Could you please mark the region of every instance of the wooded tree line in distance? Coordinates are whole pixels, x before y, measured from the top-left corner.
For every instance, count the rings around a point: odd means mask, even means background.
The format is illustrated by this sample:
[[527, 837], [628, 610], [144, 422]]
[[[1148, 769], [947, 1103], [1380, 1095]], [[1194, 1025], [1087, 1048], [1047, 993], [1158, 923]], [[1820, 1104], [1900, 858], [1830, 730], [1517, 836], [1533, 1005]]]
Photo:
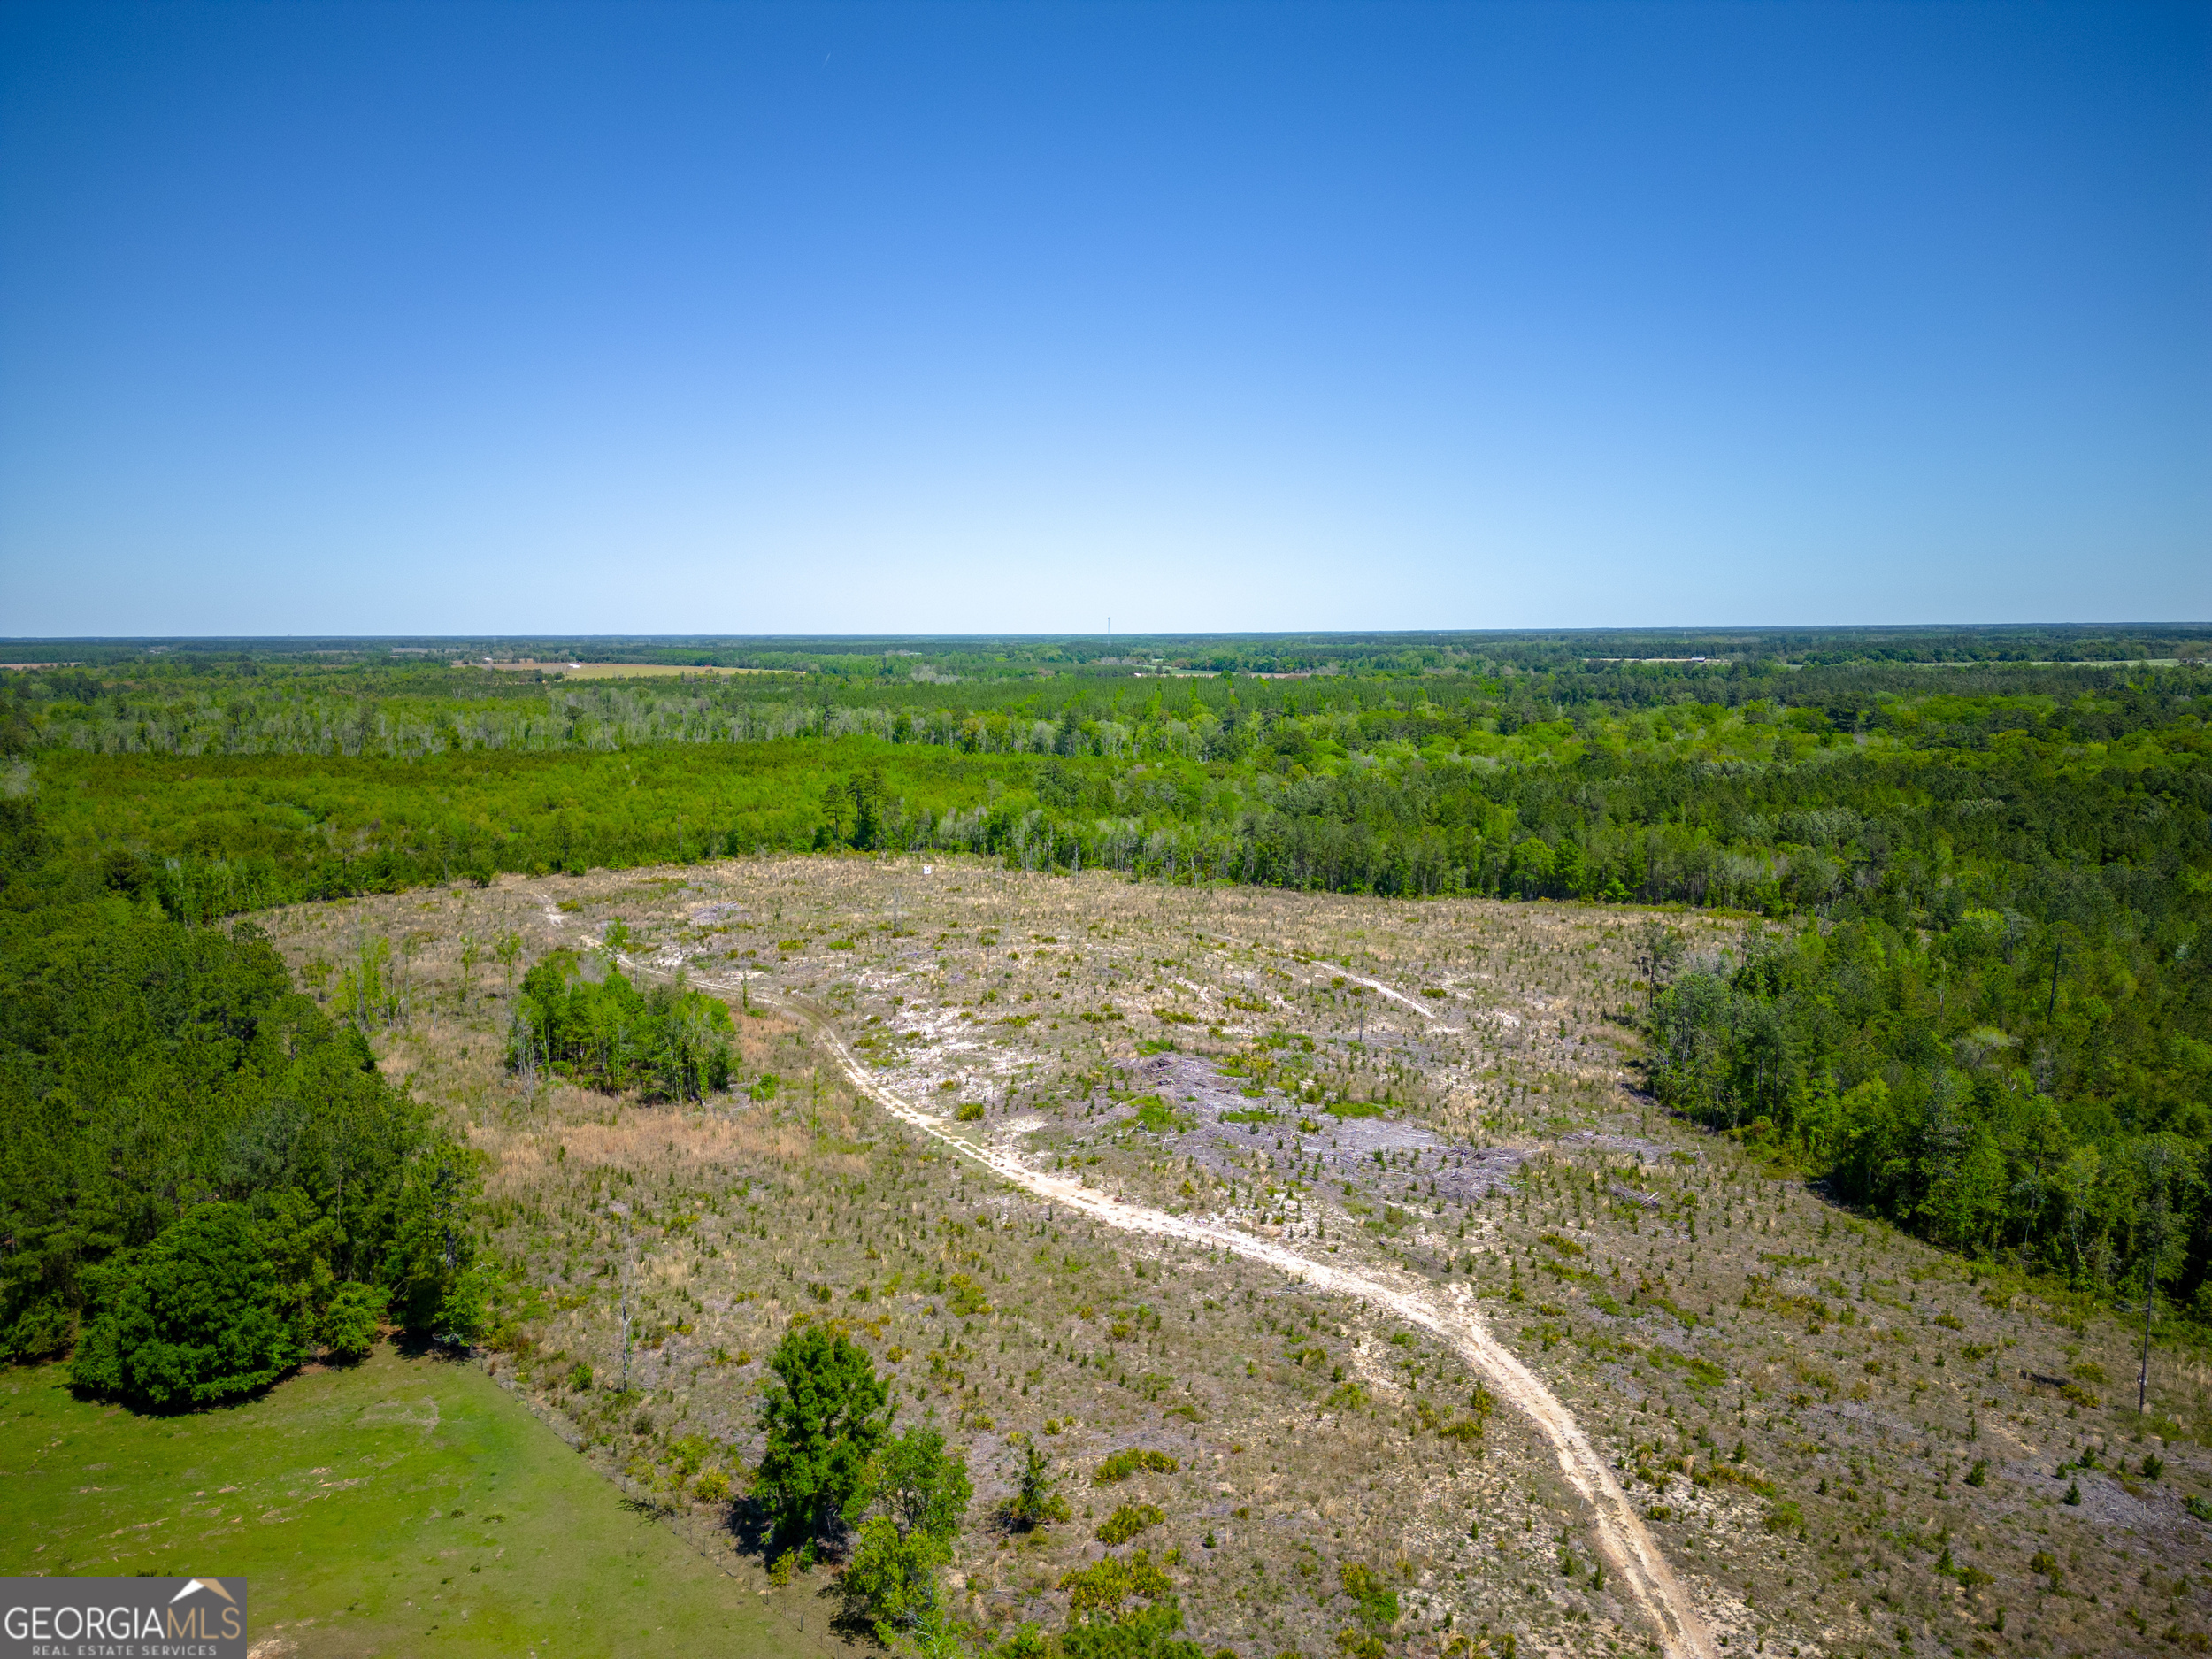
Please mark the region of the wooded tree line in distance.
[[[996, 644], [936, 652], [937, 679], [893, 669], [705, 682], [532, 685], [455, 666], [140, 659], [9, 675], [0, 741], [69, 879], [130, 926], [206, 920], [274, 902], [495, 875], [698, 860], [768, 849], [964, 850], [1040, 871], [1110, 868], [1145, 880], [1245, 881], [1411, 897], [1454, 894], [1733, 908], [1768, 918], [1771, 935], [1734, 959], [1653, 964], [1653, 1085], [1670, 1104], [1795, 1160], [1845, 1196], [1959, 1249], [2010, 1253], [2108, 1296], [2139, 1295], [2146, 1271], [2170, 1301], [2211, 1315], [2212, 1004], [2202, 940], [2212, 886], [2212, 773], [2207, 772], [2203, 668], [2050, 665], [2079, 641], [2017, 632], [1941, 649], [2039, 655], [1949, 668], [1898, 666], [1860, 636], [1755, 641], [1726, 661], [1633, 663], [1570, 656], [1551, 638], [1491, 652], [1339, 641], [1326, 675], [1149, 679]], [[1183, 653], [1237, 657], [1285, 643], [1226, 641]]]

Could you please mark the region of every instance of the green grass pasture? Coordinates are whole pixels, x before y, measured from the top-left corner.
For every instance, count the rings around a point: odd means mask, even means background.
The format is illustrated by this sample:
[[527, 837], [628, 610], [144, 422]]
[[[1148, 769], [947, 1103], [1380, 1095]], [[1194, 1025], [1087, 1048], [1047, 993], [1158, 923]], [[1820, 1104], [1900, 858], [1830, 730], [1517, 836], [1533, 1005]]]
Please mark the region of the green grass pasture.
[[0, 1371], [0, 1571], [7, 1574], [244, 1576], [250, 1586], [252, 1636], [282, 1635], [299, 1655], [777, 1655], [821, 1652], [765, 1610], [754, 1589], [703, 1559], [666, 1528], [626, 1509], [618, 1492], [476, 1367], [379, 1350], [358, 1368], [303, 1373], [247, 1404], [178, 1417], [145, 1417], [73, 1397], [61, 1365]]

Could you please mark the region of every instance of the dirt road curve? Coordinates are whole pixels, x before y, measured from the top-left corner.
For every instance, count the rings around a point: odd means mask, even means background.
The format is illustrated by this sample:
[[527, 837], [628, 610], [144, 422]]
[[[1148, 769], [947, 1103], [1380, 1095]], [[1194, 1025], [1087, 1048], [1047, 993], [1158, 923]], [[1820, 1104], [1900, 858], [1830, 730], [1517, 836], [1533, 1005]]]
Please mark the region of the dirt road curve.
[[[900, 1119], [1016, 1186], [1122, 1231], [1240, 1254], [1268, 1263], [1301, 1280], [1376, 1304], [1450, 1342], [1498, 1394], [1532, 1419], [1553, 1450], [1563, 1476], [1590, 1507], [1597, 1548], [1616, 1581], [1655, 1628], [1668, 1659], [1722, 1659], [1704, 1622], [1606, 1463], [1570, 1411], [1515, 1355], [1495, 1340], [1463, 1287], [1437, 1287], [1407, 1278], [1396, 1285], [1309, 1257], [1278, 1242], [1202, 1219], [1174, 1216], [1107, 1196], [1064, 1177], [1030, 1169], [1012, 1150], [976, 1145], [949, 1132], [941, 1119], [921, 1111], [876, 1081], [855, 1056], [832, 1022], [804, 1004], [755, 989], [752, 1000], [787, 1014], [816, 1031], [856, 1090]], [[627, 971], [669, 978], [660, 966], [611, 952]], [[739, 987], [718, 976], [699, 976], [692, 983], [719, 993]], [[1378, 982], [1361, 980], [1425, 1015], [1430, 1011]], [[566, 919], [549, 901], [542, 908], [547, 924], [559, 930]]]
[[1451, 1342], [1497, 1394], [1532, 1418], [1553, 1449], [1563, 1476], [1590, 1506], [1597, 1547], [1616, 1582], [1649, 1618], [1671, 1659], [1720, 1659], [1709, 1632], [1614, 1476], [1569, 1410], [1517, 1357], [1494, 1339], [1466, 1291], [1456, 1286], [1442, 1290], [1409, 1279], [1397, 1286], [1309, 1257], [1279, 1243], [1202, 1219], [1175, 1216], [1114, 1199], [1064, 1177], [1032, 1170], [1011, 1150], [977, 1146], [948, 1132], [942, 1120], [918, 1110], [872, 1079], [827, 1019], [801, 1004], [754, 992], [754, 999], [800, 1020], [817, 1032], [856, 1088], [895, 1117], [1018, 1187], [1120, 1230], [1236, 1253], [1268, 1263], [1307, 1282], [1377, 1304]]

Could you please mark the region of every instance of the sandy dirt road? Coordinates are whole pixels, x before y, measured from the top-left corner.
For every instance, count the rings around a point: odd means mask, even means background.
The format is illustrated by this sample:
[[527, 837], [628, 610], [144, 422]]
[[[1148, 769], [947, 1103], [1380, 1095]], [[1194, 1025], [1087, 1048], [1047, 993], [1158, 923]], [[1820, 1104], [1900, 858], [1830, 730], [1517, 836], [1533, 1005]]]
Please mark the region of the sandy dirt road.
[[1065, 1177], [1032, 1169], [1010, 1148], [978, 1145], [950, 1132], [943, 1120], [918, 1109], [874, 1080], [827, 1018], [787, 997], [753, 992], [754, 1002], [801, 1021], [815, 1032], [856, 1090], [899, 1119], [1018, 1187], [1118, 1230], [1210, 1249], [1225, 1249], [1269, 1264], [1302, 1281], [1377, 1305], [1451, 1343], [1498, 1395], [1530, 1417], [1553, 1451], [1563, 1477], [1590, 1508], [1595, 1547], [1622, 1592], [1649, 1620], [1668, 1655], [1688, 1659], [1719, 1659], [1719, 1652], [1694, 1606], [1603, 1459], [1571, 1412], [1515, 1354], [1495, 1340], [1465, 1290], [1432, 1286], [1409, 1278], [1396, 1284], [1310, 1257], [1282, 1244], [1204, 1219], [1176, 1216], [1110, 1197]]

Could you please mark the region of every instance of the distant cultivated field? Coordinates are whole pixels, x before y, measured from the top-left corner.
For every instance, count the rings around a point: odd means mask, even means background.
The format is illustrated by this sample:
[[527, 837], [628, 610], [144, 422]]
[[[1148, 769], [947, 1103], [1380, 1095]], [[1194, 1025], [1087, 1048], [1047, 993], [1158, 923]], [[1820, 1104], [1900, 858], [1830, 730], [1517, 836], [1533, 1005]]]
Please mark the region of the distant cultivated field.
[[497, 662], [480, 665], [509, 672], [535, 671], [572, 679], [664, 678], [687, 676], [741, 675], [792, 672], [803, 671], [710, 665], [687, 665], [611, 662], [582, 663], [525, 661], [521, 662]]
[[821, 1655], [757, 1594], [760, 1582], [735, 1579], [638, 1510], [477, 1366], [379, 1351], [357, 1369], [311, 1371], [242, 1405], [194, 1414], [148, 1417], [72, 1396], [65, 1365], [0, 1371], [0, 1573], [13, 1575], [236, 1575], [248, 1580], [253, 1652], [261, 1659], [312, 1655], [719, 1654]]

